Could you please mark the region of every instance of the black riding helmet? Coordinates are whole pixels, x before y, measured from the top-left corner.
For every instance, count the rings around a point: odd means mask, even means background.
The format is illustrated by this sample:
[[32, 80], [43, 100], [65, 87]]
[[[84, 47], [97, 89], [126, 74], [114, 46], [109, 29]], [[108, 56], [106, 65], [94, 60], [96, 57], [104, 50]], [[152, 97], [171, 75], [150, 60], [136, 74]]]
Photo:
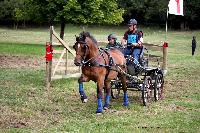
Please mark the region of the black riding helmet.
[[108, 42], [110, 39], [114, 39], [116, 42], [117, 38], [114, 34], [110, 34], [108, 37]]
[[137, 21], [134, 19], [130, 19], [128, 23], [128, 25], [137, 25]]

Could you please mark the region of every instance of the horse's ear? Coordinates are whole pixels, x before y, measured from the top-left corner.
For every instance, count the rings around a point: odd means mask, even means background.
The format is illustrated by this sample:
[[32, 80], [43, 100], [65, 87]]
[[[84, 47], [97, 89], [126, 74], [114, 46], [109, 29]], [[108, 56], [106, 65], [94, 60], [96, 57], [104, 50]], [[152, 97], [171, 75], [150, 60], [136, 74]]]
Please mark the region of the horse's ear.
[[76, 35], [75, 35], [77, 43], [79, 41], [79, 37]]
[[85, 32], [85, 34], [87, 37], [91, 37], [90, 32]]
[[82, 34], [82, 38], [84, 42], [86, 38], [86, 37], [85, 33], [87, 32], [83, 31]]

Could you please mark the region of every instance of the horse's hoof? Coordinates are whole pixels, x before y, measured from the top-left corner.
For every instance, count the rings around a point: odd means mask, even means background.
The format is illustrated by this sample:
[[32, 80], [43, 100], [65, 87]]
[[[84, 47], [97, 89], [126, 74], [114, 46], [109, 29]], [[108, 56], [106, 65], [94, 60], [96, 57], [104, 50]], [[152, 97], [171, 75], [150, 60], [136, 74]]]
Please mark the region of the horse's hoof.
[[97, 109], [96, 112], [96, 114], [100, 114], [104, 112], [103, 111], [102, 109]]
[[127, 102], [128, 103], [123, 103], [123, 106], [127, 107], [128, 105], [129, 107], [129, 103]]
[[109, 111], [109, 107], [104, 107], [103, 109], [107, 111], [108, 109]]
[[104, 107], [104, 111], [107, 112], [109, 112], [109, 108], [108, 107]]
[[104, 113], [96, 113], [96, 115], [102, 115]]
[[82, 101], [83, 103], [87, 103], [88, 99], [82, 99]]
[[109, 110], [109, 105], [107, 104], [106, 103], [103, 107], [104, 110]]
[[88, 101], [87, 96], [81, 95], [81, 99], [82, 103], [86, 103]]

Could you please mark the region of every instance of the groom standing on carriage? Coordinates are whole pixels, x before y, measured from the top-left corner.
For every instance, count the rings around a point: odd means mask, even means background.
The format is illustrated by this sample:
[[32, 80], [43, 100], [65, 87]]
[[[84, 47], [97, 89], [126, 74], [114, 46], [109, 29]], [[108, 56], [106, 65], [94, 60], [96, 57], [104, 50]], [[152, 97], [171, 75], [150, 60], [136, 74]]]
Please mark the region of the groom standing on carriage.
[[137, 26], [137, 21], [134, 19], [130, 19], [129, 23], [128, 21], [128, 26], [129, 26], [127, 31], [126, 31], [124, 35], [121, 44], [122, 42], [122, 45], [126, 46], [124, 50], [124, 54], [125, 56], [132, 55], [135, 59], [136, 60], [139, 62], [140, 56], [142, 54], [143, 50], [143, 45], [142, 47], [143, 39], [143, 35], [142, 31], [138, 31]]

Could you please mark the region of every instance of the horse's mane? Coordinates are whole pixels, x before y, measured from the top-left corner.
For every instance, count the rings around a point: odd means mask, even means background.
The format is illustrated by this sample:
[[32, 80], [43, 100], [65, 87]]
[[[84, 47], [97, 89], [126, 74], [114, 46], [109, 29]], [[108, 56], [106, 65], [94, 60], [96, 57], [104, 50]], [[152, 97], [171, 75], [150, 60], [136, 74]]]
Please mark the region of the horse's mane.
[[93, 43], [97, 45], [97, 41], [96, 40], [90, 33], [91, 32], [86, 32], [84, 31], [80, 33], [79, 36], [80, 37], [76, 37], [76, 41], [79, 42], [85, 42], [86, 37], [90, 38], [93, 42]]

